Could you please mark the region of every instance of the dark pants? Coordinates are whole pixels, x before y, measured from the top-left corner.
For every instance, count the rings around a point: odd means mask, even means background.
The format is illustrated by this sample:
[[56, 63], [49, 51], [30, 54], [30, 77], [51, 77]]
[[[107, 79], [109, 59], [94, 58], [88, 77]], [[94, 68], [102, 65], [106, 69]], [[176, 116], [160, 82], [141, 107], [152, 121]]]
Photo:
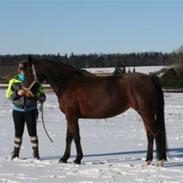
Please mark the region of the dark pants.
[[15, 137], [22, 138], [24, 130], [25, 122], [26, 124], [29, 136], [36, 137], [37, 137], [37, 130], [36, 125], [37, 127], [37, 121], [38, 113], [37, 109], [34, 110], [26, 112], [21, 112], [13, 110], [13, 117], [15, 128]]

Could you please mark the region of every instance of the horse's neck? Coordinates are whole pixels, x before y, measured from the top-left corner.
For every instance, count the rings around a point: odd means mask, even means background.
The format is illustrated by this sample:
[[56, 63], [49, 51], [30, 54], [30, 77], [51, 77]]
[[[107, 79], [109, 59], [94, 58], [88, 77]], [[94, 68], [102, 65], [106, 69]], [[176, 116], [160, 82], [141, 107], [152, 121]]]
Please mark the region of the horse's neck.
[[54, 92], [55, 92], [58, 97], [60, 94], [61, 93], [64, 91], [64, 87], [63, 89], [59, 88], [56, 84], [53, 83], [48, 81], [48, 82], [52, 88]]
[[[57, 95], [57, 96], [62, 94], [66, 88], [66, 87], [68, 83], [69, 82], [73, 79], [74, 75], [74, 74], [73, 70], [69, 68], [62, 67], [59, 65], [55, 65], [53, 68], [53, 65], [52, 65], [45, 67], [44, 72], [44, 73], [46, 76], [49, 84], [50, 84], [54, 91]], [[43, 66], [44, 65], [40, 66], [43, 67]]]

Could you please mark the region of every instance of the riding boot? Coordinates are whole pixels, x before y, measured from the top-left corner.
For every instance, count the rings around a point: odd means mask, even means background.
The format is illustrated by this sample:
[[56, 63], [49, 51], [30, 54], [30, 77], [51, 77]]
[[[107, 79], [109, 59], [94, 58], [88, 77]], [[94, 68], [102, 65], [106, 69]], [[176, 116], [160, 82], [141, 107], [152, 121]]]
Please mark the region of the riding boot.
[[33, 151], [33, 158], [40, 159], [39, 153], [38, 142], [38, 137], [34, 136], [36, 137], [30, 137], [31, 142]]
[[12, 160], [16, 158], [19, 158], [19, 154], [21, 145], [22, 143], [22, 139], [17, 137], [15, 137], [14, 142], [14, 149], [12, 153], [11, 154], [11, 158]]

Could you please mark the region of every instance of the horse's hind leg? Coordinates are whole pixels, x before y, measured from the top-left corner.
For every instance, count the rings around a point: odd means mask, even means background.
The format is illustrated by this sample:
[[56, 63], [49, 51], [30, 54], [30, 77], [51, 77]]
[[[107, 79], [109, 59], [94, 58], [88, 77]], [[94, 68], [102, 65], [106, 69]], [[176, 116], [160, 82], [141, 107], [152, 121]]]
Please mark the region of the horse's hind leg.
[[155, 138], [158, 131], [156, 123], [156, 121], [152, 115], [143, 114], [140, 116], [142, 116], [144, 124], [146, 131], [148, 144], [147, 147], [147, 153], [145, 162], [148, 164], [150, 164], [152, 162], [153, 158], [153, 143]]
[[147, 141], [148, 139], [147, 151], [146, 160], [145, 161], [148, 166], [152, 161], [153, 159], [153, 146], [154, 138], [152, 134], [148, 131], [147, 132]]
[[155, 138], [156, 144], [156, 148], [158, 163], [157, 165], [159, 166], [159, 165], [161, 166], [166, 159], [166, 144], [165, 131], [163, 127], [161, 127], [159, 126], [163, 124], [158, 124], [161, 123], [154, 118], [156, 117], [151, 114], [151, 115], [144, 114], [142, 116], [147, 133], [148, 145], [146, 161], [147, 165], [148, 163], [149, 165], [153, 158], [153, 142]]
[[164, 133], [166, 132], [163, 132], [162, 128], [161, 131], [159, 131], [155, 139], [156, 141], [157, 154], [157, 158], [160, 163], [162, 161], [163, 162], [167, 160], [166, 153], [166, 139], [164, 137]]

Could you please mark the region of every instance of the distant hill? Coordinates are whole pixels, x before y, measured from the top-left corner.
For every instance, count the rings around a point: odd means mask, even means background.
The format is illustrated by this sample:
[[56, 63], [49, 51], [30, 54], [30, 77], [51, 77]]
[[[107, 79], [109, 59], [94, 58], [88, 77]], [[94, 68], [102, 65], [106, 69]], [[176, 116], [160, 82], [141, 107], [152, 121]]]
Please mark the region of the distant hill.
[[182, 45], [177, 49], [174, 51], [177, 53], [183, 53], [183, 45]]
[[163, 69], [156, 73], [154, 73], [155, 75], [159, 77], [162, 84], [164, 88], [174, 88], [183, 89], [183, 45], [181, 45], [178, 49], [174, 50], [176, 51], [170, 55], [169, 59], [169, 63], [168, 67]]
[[157, 72], [152, 74], [153, 75], [154, 75], [160, 78], [160, 81], [163, 87], [164, 88], [171, 89], [169, 88], [173, 89], [171, 88], [178, 89], [183, 89], [183, 65], [171, 65], [164, 68]]

